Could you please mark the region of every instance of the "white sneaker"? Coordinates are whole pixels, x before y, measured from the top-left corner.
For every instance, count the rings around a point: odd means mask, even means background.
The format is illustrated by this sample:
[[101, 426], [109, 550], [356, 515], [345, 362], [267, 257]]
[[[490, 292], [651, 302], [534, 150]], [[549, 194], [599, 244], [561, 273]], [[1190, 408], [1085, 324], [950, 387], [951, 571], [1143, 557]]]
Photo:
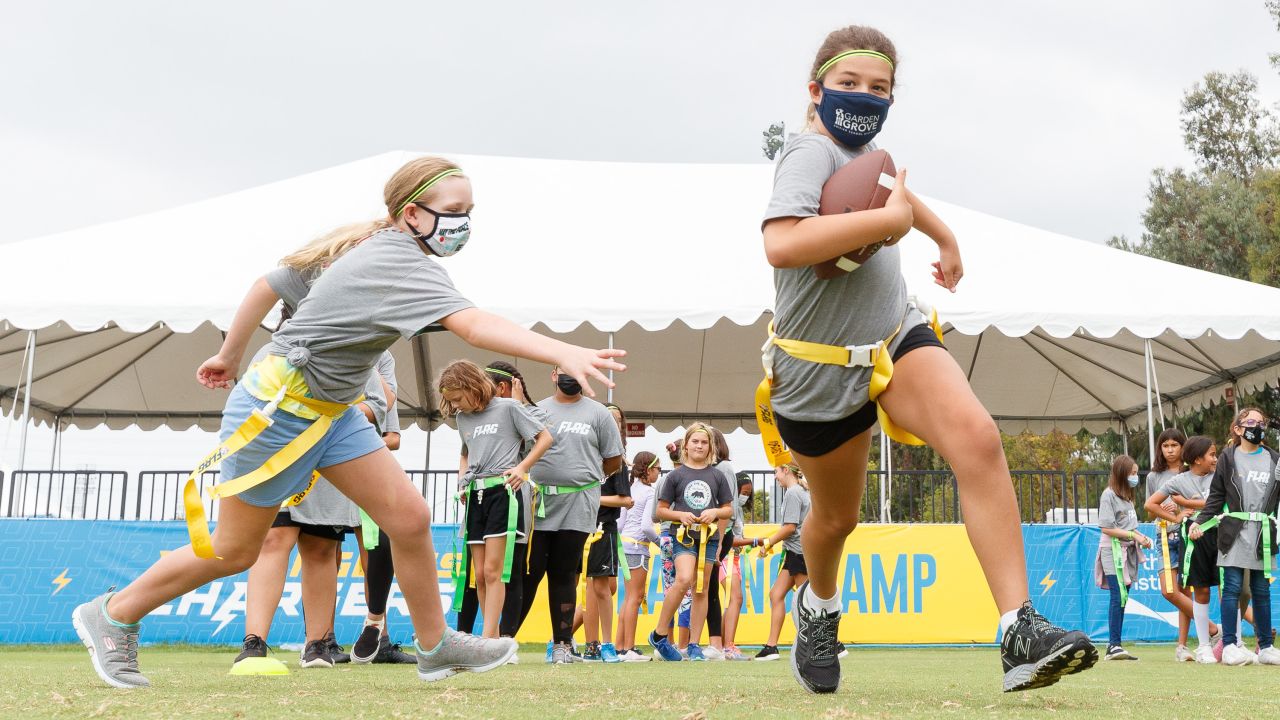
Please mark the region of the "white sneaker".
[[1202, 645], [1197, 648], [1194, 654], [1194, 659], [1196, 663], [1203, 664], [1217, 664], [1218, 661], [1214, 654], [1212, 646]]
[[706, 660], [711, 661], [715, 661], [724, 660], [725, 658], [723, 651], [712, 646], [709, 645], [701, 649]]
[[623, 662], [648, 662], [652, 660], [652, 658], [646, 655], [641, 654], [634, 649], [630, 649], [621, 658]]
[[1273, 646], [1264, 649], [1259, 652], [1257, 656], [1258, 663], [1264, 665], [1280, 665], [1280, 651]]
[[1184, 645], [1178, 645], [1175, 650], [1175, 662], [1191, 662], [1195, 660], [1194, 654]]
[[1233, 644], [1224, 646], [1222, 654], [1222, 663], [1229, 666], [1239, 666], [1255, 664], [1258, 662], [1258, 657], [1252, 652], [1242, 647]]

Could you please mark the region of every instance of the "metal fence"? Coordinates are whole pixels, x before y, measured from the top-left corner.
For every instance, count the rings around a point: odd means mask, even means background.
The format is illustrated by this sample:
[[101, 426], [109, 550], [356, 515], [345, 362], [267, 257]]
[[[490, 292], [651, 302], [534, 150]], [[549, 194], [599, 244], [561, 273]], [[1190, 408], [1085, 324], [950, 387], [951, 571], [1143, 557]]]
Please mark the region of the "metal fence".
[[[182, 487], [189, 471], [142, 471], [134, 479], [122, 471], [14, 471], [8, 478], [0, 472], [0, 517], [44, 517], [49, 518], [162, 521], [183, 519]], [[859, 508], [860, 522], [927, 523], [957, 523], [963, 521], [956, 479], [950, 471], [895, 471], [890, 480], [883, 471], [869, 471]], [[1082, 524], [1096, 522], [1098, 500], [1107, 483], [1107, 471], [1083, 471], [1069, 475], [1060, 471], [1017, 470], [1011, 473], [1022, 523]], [[435, 523], [452, 523], [460, 521], [460, 508], [455, 499], [457, 471], [411, 470], [406, 473], [427, 502]], [[744, 511], [747, 522], [775, 523], [781, 514], [783, 494], [770, 470], [750, 470], [737, 473], [750, 478], [755, 489], [755, 500]], [[206, 491], [219, 480], [218, 471], [208, 471], [200, 477], [200, 488], [207, 518], [217, 521], [218, 505]], [[885, 502], [881, 508], [882, 485]]]

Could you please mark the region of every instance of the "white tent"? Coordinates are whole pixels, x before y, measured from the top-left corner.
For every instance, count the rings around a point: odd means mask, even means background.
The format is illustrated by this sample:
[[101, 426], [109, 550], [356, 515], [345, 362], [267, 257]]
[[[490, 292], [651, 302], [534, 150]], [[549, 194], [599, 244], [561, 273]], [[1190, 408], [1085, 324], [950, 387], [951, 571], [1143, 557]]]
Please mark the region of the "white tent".
[[[472, 241], [463, 253], [444, 261], [459, 288], [481, 306], [582, 345], [625, 347], [630, 367], [613, 396], [632, 416], [666, 429], [694, 416], [754, 428], [751, 396], [760, 376], [759, 351], [772, 305], [772, 276], [763, 255], [758, 222], [770, 189], [771, 166], [615, 163], [456, 156], [473, 180], [477, 205]], [[201, 389], [192, 379], [197, 363], [214, 353], [244, 291], [285, 253], [332, 226], [382, 215], [380, 196], [386, 177], [414, 154], [395, 152], [170, 210], [0, 247], [0, 407], [23, 406], [20, 377], [31, 369], [30, 417], [61, 426], [216, 427], [224, 393]], [[1146, 424], [1145, 356], [1150, 353], [1165, 413], [1185, 411], [1221, 397], [1228, 386], [1244, 392], [1280, 377], [1280, 290], [1137, 256], [930, 200], [959, 236], [967, 273], [958, 293], [950, 294], [931, 284], [928, 265], [937, 255], [929, 239], [914, 233], [903, 240], [903, 268], [911, 291], [936, 306], [948, 328], [947, 344], [990, 411], [1006, 431], [1087, 428], [1093, 431]], [[421, 418], [434, 404], [428, 378], [451, 358], [492, 359], [441, 332], [395, 348], [400, 363], [402, 418]], [[548, 368], [524, 364], [535, 397], [549, 393]], [[34, 354], [24, 351], [34, 329]]]

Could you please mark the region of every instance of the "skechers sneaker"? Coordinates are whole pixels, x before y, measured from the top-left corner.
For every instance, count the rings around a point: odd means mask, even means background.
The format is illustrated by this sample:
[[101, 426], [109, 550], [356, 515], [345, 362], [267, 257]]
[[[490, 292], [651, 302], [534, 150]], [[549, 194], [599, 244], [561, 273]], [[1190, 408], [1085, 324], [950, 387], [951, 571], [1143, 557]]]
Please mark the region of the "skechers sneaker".
[[706, 646], [708, 647], [701, 649], [706, 660], [711, 661], [720, 661], [725, 659], [725, 651], [710, 645]]
[[124, 689], [149, 686], [149, 681], [140, 673], [137, 658], [140, 623], [122, 625], [110, 619], [105, 612], [106, 603], [114, 593], [110, 591], [77, 607], [72, 614], [72, 622], [77, 634], [89, 652], [92, 665], [95, 671], [102, 680], [113, 687]]
[[704, 661], [707, 659], [698, 643], [690, 643], [687, 647], [687, 656], [690, 661]]
[[819, 609], [811, 609], [805, 604], [809, 584], [807, 580], [796, 592], [792, 602], [792, 617], [796, 630], [796, 637], [790, 655], [790, 660], [793, 676], [810, 693], [833, 693], [839, 688], [841, 669], [838, 659], [838, 642], [837, 637], [841, 616], [839, 612], [830, 612]]
[[377, 653], [371, 662], [374, 664], [413, 664], [417, 662], [416, 658], [404, 652], [400, 643], [391, 643], [389, 636], [381, 636]]
[[244, 637], [242, 650], [233, 662], [237, 663], [246, 658], [266, 657], [269, 648], [262, 638], [254, 634], [249, 634]]
[[1280, 665], [1280, 651], [1272, 645], [1261, 650], [1257, 655], [1258, 663], [1264, 665]]
[[567, 643], [558, 643], [553, 646], [552, 664], [557, 665], [585, 662], [581, 656], [574, 652], [571, 645]]
[[669, 637], [661, 637], [657, 636], [656, 632], [652, 632], [649, 639], [650, 645], [654, 647], [656, 655], [665, 661], [671, 661], [678, 662], [684, 659], [683, 655], [680, 652], [671, 642]]
[[600, 646], [599, 641], [590, 641], [586, 646], [581, 658], [584, 662], [595, 663], [602, 661]]
[[330, 651], [327, 637], [319, 640], [308, 641], [300, 657], [300, 665], [304, 668], [332, 668], [334, 664]]
[[417, 658], [417, 669], [419, 678], [425, 681], [435, 681], [444, 679], [460, 672], [486, 672], [505, 664], [510, 656], [518, 651], [518, 644], [511, 638], [484, 639], [470, 634], [458, 632], [446, 626], [440, 643], [430, 651], [424, 650], [416, 639], [414, 645]]
[[1102, 659], [1105, 661], [1116, 660], [1129, 660], [1136, 661], [1138, 658], [1127, 651], [1120, 645], [1114, 645], [1108, 647], [1106, 654]]
[[1001, 656], [1004, 673], [1003, 688], [1005, 692], [1033, 689], [1052, 685], [1065, 676], [1086, 670], [1098, 662], [1098, 652], [1083, 632], [1067, 631], [1054, 625], [1034, 610], [1028, 600], [1017, 612], [1017, 618], [1004, 634], [1001, 645]]
[[599, 655], [601, 660], [605, 663], [616, 663], [621, 662], [615, 647], [613, 643], [604, 643], [599, 648]]
[[1256, 664], [1258, 661], [1258, 656], [1246, 649], [1237, 645], [1233, 644], [1224, 646], [1222, 653], [1221, 660], [1222, 664], [1230, 666], [1239, 666]]
[[376, 621], [366, 618], [360, 634], [354, 644], [351, 654], [351, 661], [358, 664], [372, 663], [381, 650], [382, 630], [385, 626], [385, 619]]
[[322, 638], [326, 641], [333, 664], [343, 664], [350, 663], [351, 659], [350, 655], [346, 653], [344, 648], [337, 643], [334, 633], [331, 631]]
[[624, 662], [632, 663], [635, 662], [648, 662], [652, 660], [649, 656], [641, 654], [634, 648], [627, 651], [621, 656]]
[[752, 660], [757, 661], [773, 661], [781, 659], [777, 646], [768, 645], [764, 645]]
[[1207, 645], [1200, 645], [1194, 653], [1195, 662], [1201, 664], [1217, 664], [1219, 661], [1214, 652], [1212, 647]]
[[1184, 645], [1180, 645], [1175, 648], [1174, 658], [1176, 662], [1192, 662], [1195, 658], [1193, 653]]

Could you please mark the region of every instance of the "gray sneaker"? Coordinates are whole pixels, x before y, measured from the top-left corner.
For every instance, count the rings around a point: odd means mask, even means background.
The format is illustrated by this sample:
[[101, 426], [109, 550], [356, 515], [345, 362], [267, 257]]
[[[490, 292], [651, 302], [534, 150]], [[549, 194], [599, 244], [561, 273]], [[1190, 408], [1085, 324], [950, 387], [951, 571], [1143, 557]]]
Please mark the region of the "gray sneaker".
[[72, 615], [72, 622], [77, 634], [88, 650], [94, 670], [103, 681], [116, 688], [129, 689], [139, 687], [147, 687], [151, 684], [140, 672], [137, 661], [139, 624], [121, 625], [110, 620], [104, 611], [108, 599], [115, 593], [109, 592], [75, 608]]
[[508, 659], [518, 651], [518, 644], [511, 638], [487, 639], [456, 631], [446, 626], [440, 645], [428, 652], [415, 640], [414, 645], [416, 652], [419, 678], [426, 681], [442, 680], [460, 672], [486, 672], [507, 663]]
[[552, 665], [581, 663], [585, 661], [583, 657], [573, 652], [572, 646], [568, 643], [558, 643], [553, 646], [552, 655]]

